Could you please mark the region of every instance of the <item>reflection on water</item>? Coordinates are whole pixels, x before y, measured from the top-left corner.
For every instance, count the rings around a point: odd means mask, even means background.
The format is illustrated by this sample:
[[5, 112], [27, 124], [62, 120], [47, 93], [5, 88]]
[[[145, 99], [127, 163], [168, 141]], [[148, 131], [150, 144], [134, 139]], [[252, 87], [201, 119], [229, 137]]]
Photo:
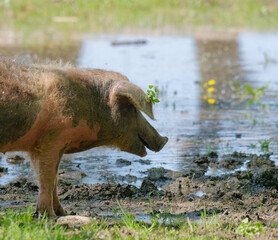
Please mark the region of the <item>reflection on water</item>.
[[[64, 170], [74, 171], [78, 170], [86, 173], [87, 177], [83, 178], [81, 182], [92, 183], [109, 181], [124, 182], [132, 182], [139, 187], [146, 170], [155, 167], [162, 167], [176, 171], [182, 171], [191, 166], [194, 154], [214, 150], [221, 156], [234, 151], [256, 153], [260, 152], [260, 141], [272, 139], [270, 143], [270, 150], [274, 152], [272, 158], [278, 164], [277, 138], [278, 124], [277, 114], [278, 68], [278, 34], [241, 34], [235, 39], [221, 41], [217, 40], [211, 40], [207, 41], [190, 38], [177, 38], [171, 37], [143, 38], [122, 36], [118, 37], [104, 37], [97, 40], [87, 40], [82, 42], [76, 61], [78, 67], [84, 67], [99, 68], [121, 72], [146, 91], [150, 83], [159, 86], [161, 102], [154, 107], [154, 113], [157, 120], [151, 123], [157, 128], [161, 135], [169, 136], [169, 142], [162, 151], [158, 153], [148, 152], [146, 159], [150, 160], [150, 164], [144, 164], [137, 160], [141, 158], [122, 152], [105, 148], [97, 148], [81, 153], [65, 156], [60, 167]], [[263, 103], [268, 105], [270, 112], [265, 113], [256, 105], [246, 110], [245, 104], [234, 104], [238, 94], [244, 90], [244, 85], [248, 84], [251, 88], [263, 86], [266, 82], [270, 82], [265, 95], [261, 99]], [[22, 166], [13, 167], [9, 166], [9, 178], [0, 178], [1, 183], [6, 183], [16, 176], [18, 171], [27, 175], [28, 171], [22, 170]], [[126, 44], [111, 45], [112, 41], [133, 41], [140, 39], [145, 40], [146, 44]], [[133, 164], [119, 167], [115, 161], [120, 158], [127, 159]], [[1, 164], [7, 165], [3, 158]], [[208, 99], [215, 99], [211, 103]]]

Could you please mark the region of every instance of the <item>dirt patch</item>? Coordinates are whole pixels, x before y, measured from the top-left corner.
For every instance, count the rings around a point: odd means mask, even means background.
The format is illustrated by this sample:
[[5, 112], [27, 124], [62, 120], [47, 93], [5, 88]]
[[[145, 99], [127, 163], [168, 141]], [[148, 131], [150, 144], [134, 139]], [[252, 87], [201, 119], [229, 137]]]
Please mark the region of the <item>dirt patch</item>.
[[[267, 233], [270, 239], [275, 236], [278, 225], [278, 169], [268, 155], [254, 156], [256, 155], [238, 155], [234, 154], [230, 156], [225, 156], [224, 160], [220, 160], [216, 163], [216, 156], [196, 156], [194, 161], [197, 165], [201, 164], [202, 171], [210, 166], [214, 161], [214, 165], [220, 168], [226, 168], [223, 162], [229, 162], [233, 165], [237, 166], [243, 164], [243, 159], [248, 159], [246, 166], [246, 171], [237, 171], [221, 176], [214, 177], [201, 174], [197, 177], [193, 178], [181, 173], [173, 172], [162, 168], [149, 170], [148, 175], [143, 182], [140, 189], [132, 185], [110, 184], [97, 184], [91, 185], [85, 184], [77, 185], [69, 181], [62, 179], [59, 184], [59, 196], [64, 207], [68, 214], [74, 215], [93, 216], [106, 216], [113, 219], [120, 208], [119, 203], [123, 206], [126, 211], [135, 214], [144, 214], [149, 215], [154, 213], [161, 214], [167, 213], [173, 216], [179, 216], [183, 215], [195, 218], [201, 217], [204, 210], [204, 205], [208, 215], [215, 213], [223, 220], [223, 224], [232, 222], [236, 226], [240, 224], [243, 219], [247, 218], [252, 222], [260, 222], [269, 230]], [[4, 211], [8, 208], [20, 209], [34, 203], [38, 193], [38, 188], [35, 181], [25, 178], [20, 178], [5, 186], [0, 186], [0, 211]], [[159, 185], [163, 185], [162, 190], [159, 190]], [[150, 200], [149, 195], [152, 191]], [[152, 205], [150, 207], [149, 199]], [[198, 170], [192, 169], [193, 172]]]

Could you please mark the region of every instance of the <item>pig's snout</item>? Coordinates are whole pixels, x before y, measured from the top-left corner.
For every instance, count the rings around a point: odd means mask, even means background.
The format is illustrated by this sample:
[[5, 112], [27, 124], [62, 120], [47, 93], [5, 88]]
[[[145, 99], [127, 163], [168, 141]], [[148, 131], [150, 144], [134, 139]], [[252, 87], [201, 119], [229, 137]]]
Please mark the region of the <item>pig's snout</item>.
[[143, 136], [139, 135], [139, 137], [142, 143], [149, 149], [156, 152], [160, 151], [168, 141], [168, 139], [167, 137], [163, 137], [158, 134], [155, 129], [156, 134], [155, 135], [157, 136]]
[[156, 149], [158, 150], [154, 150], [157, 152], [161, 150], [168, 141], [168, 138], [166, 137], [161, 137], [160, 143], [158, 148]]
[[142, 143], [148, 148], [153, 151], [157, 152], [161, 150], [164, 146], [167, 143], [168, 139], [167, 137], [162, 137], [156, 130], [156, 129], [151, 126], [144, 117], [140, 114], [139, 134], [139, 137]]

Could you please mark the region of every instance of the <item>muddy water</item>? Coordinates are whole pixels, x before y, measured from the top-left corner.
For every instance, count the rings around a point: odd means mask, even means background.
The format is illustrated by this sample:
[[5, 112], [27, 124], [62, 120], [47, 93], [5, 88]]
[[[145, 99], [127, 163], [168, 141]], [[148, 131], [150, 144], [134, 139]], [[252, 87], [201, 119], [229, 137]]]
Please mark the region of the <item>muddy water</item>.
[[[88, 176], [75, 178], [77, 183], [89, 183], [106, 182], [131, 183], [139, 187], [148, 169], [161, 167], [183, 173], [188, 169], [197, 167], [192, 162], [196, 155], [208, 153], [213, 151], [217, 154], [219, 159], [235, 151], [240, 152], [262, 154], [261, 143], [266, 140], [269, 144], [269, 149], [264, 151], [273, 152], [271, 158], [278, 165], [277, 135], [278, 129], [278, 34], [266, 34], [246, 33], [229, 40], [207, 40], [191, 38], [160, 37], [106, 36], [84, 40], [80, 45], [71, 49], [55, 48], [44, 50], [53, 53], [47, 56], [51, 59], [59, 58], [72, 62], [79, 67], [99, 68], [118, 71], [128, 76], [128, 78], [146, 91], [149, 84], [158, 85], [160, 92], [160, 102], [154, 106], [154, 113], [157, 120], [152, 123], [161, 134], [169, 137], [169, 142], [161, 152], [155, 153], [149, 151], [147, 156], [143, 159], [123, 152], [106, 148], [97, 148], [81, 153], [64, 156], [61, 166], [61, 170], [66, 172], [81, 171]], [[0, 179], [0, 184], [6, 184], [20, 175], [33, 176], [28, 159], [22, 164], [13, 165], [6, 162], [7, 156], [3, 156], [0, 165], [9, 169]], [[252, 104], [247, 108], [246, 103], [250, 96], [243, 86], [247, 85], [252, 89], [261, 87], [268, 83], [268, 88], [262, 91], [261, 102]], [[29, 53], [27, 48], [22, 54], [24, 59], [28, 55], [43, 58], [44, 52], [40, 49], [32, 49]], [[230, 170], [216, 170], [209, 167], [206, 175], [218, 175], [229, 173]], [[0, 50], [9, 56], [13, 56], [17, 53], [18, 49]], [[246, 165], [240, 165], [240, 170], [244, 169]], [[268, 110], [260, 110], [264, 105]], [[138, 41], [135, 45], [132, 41]], [[116, 41], [117, 44], [110, 44]]]

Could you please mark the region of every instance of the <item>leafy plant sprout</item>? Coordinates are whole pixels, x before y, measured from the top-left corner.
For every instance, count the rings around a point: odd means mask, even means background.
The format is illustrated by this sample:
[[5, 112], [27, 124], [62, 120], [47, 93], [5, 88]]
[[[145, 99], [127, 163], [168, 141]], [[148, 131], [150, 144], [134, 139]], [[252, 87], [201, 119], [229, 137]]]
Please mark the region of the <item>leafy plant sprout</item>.
[[158, 88], [156, 86], [150, 85], [149, 86], [149, 90], [147, 90], [147, 94], [148, 100], [152, 102], [154, 104], [160, 102], [160, 100], [158, 98]]
[[269, 152], [269, 145], [272, 139], [267, 140], [261, 141], [260, 140], [261, 147], [261, 151], [264, 152]]
[[254, 88], [256, 87], [251, 88], [250, 85], [246, 84], [245, 87], [245, 89], [249, 96], [249, 99], [247, 103], [246, 104], [247, 109], [251, 104], [260, 104], [262, 109], [266, 109], [264, 110], [269, 111], [267, 105], [262, 103], [261, 100], [261, 96], [265, 95], [265, 90], [268, 86], [268, 83], [265, 84], [265, 85], [259, 88]]
[[[249, 109], [251, 105], [255, 105], [260, 106], [261, 111], [266, 112], [264, 113], [269, 113], [269, 105], [264, 103], [263, 102], [262, 97], [266, 95], [266, 91], [268, 87], [269, 83], [269, 81], [262, 86], [260, 87], [255, 87], [248, 85], [250, 84], [245, 84], [243, 89], [241, 89], [241, 85], [240, 83], [236, 83], [232, 86], [232, 90], [234, 91], [236, 95], [236, 99], [233, 103], [233, 105], [238, 104], [245, 102], [245, 109]], [[257, 125], [257, 120], [253, 118], [253, 125]], [[248, 116], [252, 118], [252, 115]]]

